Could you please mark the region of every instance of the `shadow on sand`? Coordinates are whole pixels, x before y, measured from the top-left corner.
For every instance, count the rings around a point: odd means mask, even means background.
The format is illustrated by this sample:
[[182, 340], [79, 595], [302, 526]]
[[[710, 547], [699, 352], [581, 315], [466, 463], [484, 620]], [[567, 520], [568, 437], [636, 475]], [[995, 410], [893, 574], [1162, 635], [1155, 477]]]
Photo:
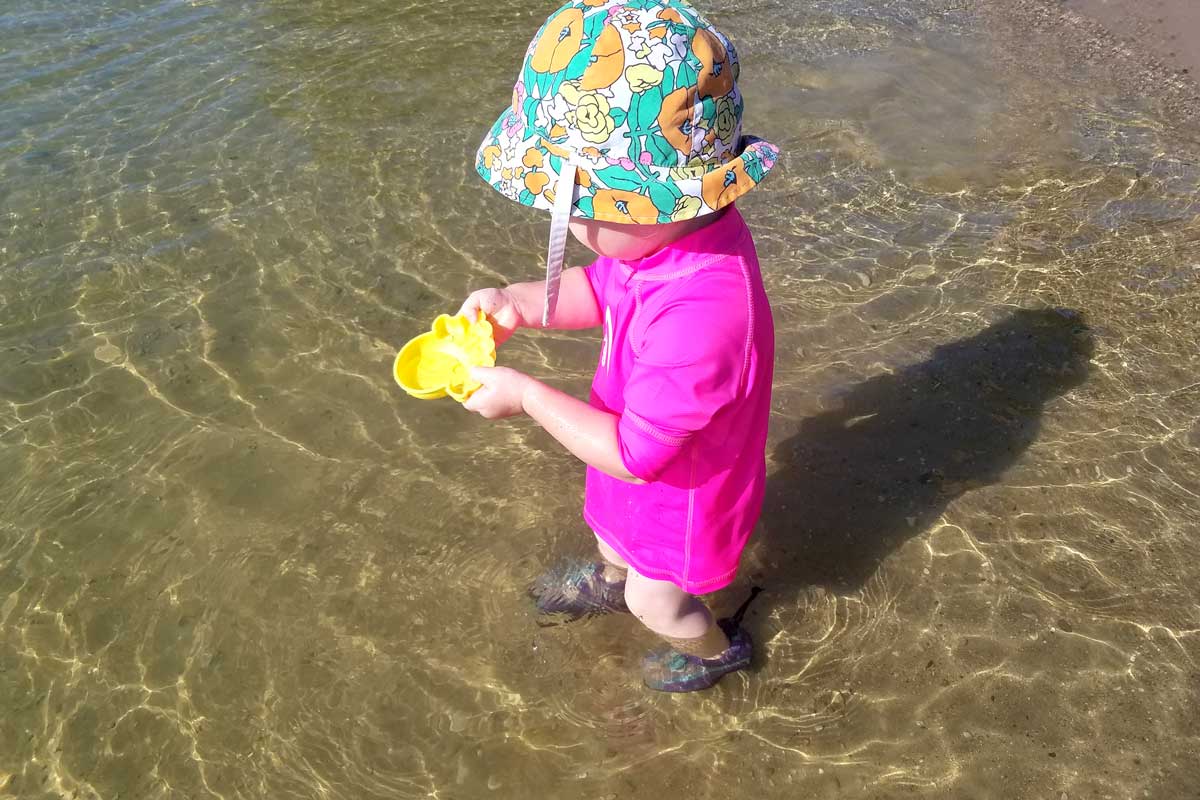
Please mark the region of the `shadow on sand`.
[[883, 559], [908, 539], [928, 529], [953, 499], [970, 490], [996, 481], [1037, 437], [1045, 403], [1086, 381], [1094, 343], [1081, 313], [1064, 309], [1019, 310], [972, 337], [938, 347], [927, 361], [860, 383], [843, 396], [840, 408], [803, 420], [796, 434], [779, 444], [773, 454], [775, 470], [769, 477], [757, 551], [764, 565], [747, 577], [765, 589], [757, 612], [790, 599], [805, 588], [817, 584], [840, 594], [863, 587]]

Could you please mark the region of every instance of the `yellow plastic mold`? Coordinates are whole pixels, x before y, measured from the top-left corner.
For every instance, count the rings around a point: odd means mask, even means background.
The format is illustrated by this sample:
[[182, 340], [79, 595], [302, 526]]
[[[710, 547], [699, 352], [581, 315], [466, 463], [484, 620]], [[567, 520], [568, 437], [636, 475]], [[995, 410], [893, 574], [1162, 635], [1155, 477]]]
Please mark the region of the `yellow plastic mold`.
[[468, 370], [471, 366], [494, 366], [496, 357], [495, 344], [492, 326], [482, 313], [474, 323], [464, 316], [439, 315], [434, 321], [430, 331], [417, 336], [404, 345], [394, 360], [393, 374], [398, 385], [411, 396], [421, 399], [435, 399], [449, 396], [463, 403], [482, 385], [469, 379]]

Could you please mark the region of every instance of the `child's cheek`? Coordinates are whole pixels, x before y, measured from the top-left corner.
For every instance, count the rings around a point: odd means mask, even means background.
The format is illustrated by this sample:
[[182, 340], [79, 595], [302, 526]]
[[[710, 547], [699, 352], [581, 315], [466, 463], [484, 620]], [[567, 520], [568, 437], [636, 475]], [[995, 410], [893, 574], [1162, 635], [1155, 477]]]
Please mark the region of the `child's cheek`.
[[568, 229], [574, 239], [587, 247], [586, 233], [584, 228], [579, 223], [572, 219], [568, 224]]

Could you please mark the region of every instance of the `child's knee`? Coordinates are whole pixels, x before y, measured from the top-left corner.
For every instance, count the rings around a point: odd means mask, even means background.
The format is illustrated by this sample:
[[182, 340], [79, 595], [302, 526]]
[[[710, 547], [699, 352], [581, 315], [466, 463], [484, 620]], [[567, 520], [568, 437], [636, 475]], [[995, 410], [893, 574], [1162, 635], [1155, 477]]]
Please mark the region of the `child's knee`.
[[656, 630], [671, 625], [682, 616], [686, 614], [693, 599], [688, 595], [672, 585], [645, 579], [639, 576], [627, 581], [625, 591], [626, 604], [632, 613], [650, 628]]
[[646, 592], [633, 580], [627, 580], [624, 595], [626, 604], [632, 614], [640, 619], [644, 620], [646, 615], [655, 611], [655, 604], [652, 598], [648, 597]]

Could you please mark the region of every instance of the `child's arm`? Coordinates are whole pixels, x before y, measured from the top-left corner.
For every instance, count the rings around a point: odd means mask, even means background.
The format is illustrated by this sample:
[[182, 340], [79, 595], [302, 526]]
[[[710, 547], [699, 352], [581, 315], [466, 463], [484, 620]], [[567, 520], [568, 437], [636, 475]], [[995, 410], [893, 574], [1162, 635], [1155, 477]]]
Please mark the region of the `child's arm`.
[[589, 465], [618, 479], [633, 483], [643, 483], [626, 468], [621, 455], [618, 434], [618, 417], [544, 384], [520, 372], [506, 368], [476, 368], [471, 371], [472, 377], [484, 384], [482, 389], [477, 390], [465, 404], [466, 408], [492, 420], [524, 413], [537, 422], [570, 452]]
[[[544, 299], [545, 285], [544, 281], [513, 284], [508, 287], [478, 290], [469, 295], [459, 312], [473, 319], [481, 310], [492, 319], [497, 345], [506, 340], [520, 327], [541, 327], [542, 306]], [[588, 278], [582, 267], [566, 269], [562, 274], [558, 301], [550, 327], [556, 329], [578, 329], [601, 325], [601, 314]]]
[[[589, 465], [621, 480], [640, 483], [625, 467], [620, 454], [617, 431], [618, 417], [546, 385], [520, 372], [507, 368], [474, 368], [470, 374], [484, 385], [465, 404], [466, 408], [492, 420], [524, 413], [537, 422], [569, 451]], [[459, 313], [474, 316], [481, 310], [492, 319], [498, 345], [520, 327], [540, 327], [545, 284], [539, 281], [516, 284], [502, 289], [486, 289], [471, 293]], [[584, 268], [576, 267], [563, 271], [558, 302], [550, 327], [557, 329], [576, 329], [599, 326], [602, 320], [600, 310]]]

